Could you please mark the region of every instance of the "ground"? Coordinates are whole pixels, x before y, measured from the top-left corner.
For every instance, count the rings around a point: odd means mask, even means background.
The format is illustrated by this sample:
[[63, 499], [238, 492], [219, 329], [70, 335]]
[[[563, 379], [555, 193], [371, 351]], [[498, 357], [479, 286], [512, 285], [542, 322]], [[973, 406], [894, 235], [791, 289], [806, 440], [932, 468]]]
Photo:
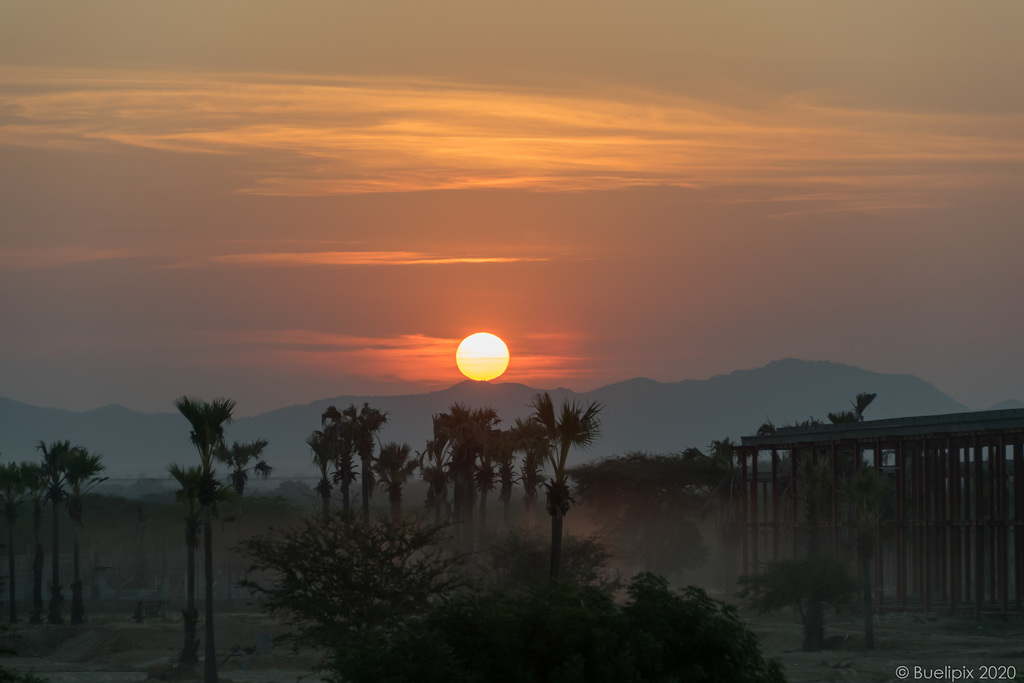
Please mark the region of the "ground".
[[[759, 638], [766, 656], [781, 659], [790, 683], [838, 681], [879, 683], [906, 680], [998, 680], [1014, 666], [1019, 672], [1016, 679], [1024, 681], [1024, 623], [1019, 618], [1009, 621], [992, 619], [982, 621], [931, 614], [896, 613], [881, 615], [876, 622], [876, 650], [863, 650], [862, 624], [856, 613], [829, 615], [826, 634], [835, 647], [818, 653], [801, 653], [802, 632], [798, 620], [791, 614], [759, 615], [745, 612], [744, 616]], [[136, 623], [125, 615], [99, 615], [83, 626], [31, 626], [20, 624], [5, 635], [2, 643], [18, 648], [19, 655], [0, 662], [18, 671], [31, 671], [55, 683], [96, 683], [107, 681], [171, 680], [168, 676], [182, 643], [181, 617]], [[266, 616], [250, 613], [218, 614], [216, 640], [220, 657], [219, 674], [224, 683], [288, 683], [319, 681], [314, 669], [319, 652], [275, 642], [269, 655], [230, 655], [232, 646], [255, 648], [260, 634], [279, 638], [287, 629]], [[897, 668], [908, 667], [908, 677], [898, 679]]]

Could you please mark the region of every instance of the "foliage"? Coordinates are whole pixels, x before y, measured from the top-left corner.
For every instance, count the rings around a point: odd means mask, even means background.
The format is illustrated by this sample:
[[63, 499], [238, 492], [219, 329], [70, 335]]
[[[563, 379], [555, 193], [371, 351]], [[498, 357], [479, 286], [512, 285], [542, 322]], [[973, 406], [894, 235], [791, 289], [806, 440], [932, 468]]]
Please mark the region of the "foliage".
[[[489, 559], [498, 584], [508, 589], [525, 589], [549, 577], [549, 558], [550, 542], [539, 535], [520, 531], [513, 531], [499, 541], [491, 544], [489, 551]], [[596, 536], [579, 537], [566, 536], [564, 540], [560, 579], [567, 583], [597, 587], [603, 590], [616, 590], [622, 585], [618, 574], [607, 566], [612, 556]]]
[[354, 683], [412, 681], [458, 683], [474, 681], [570, 683], [708, 681], [785, 681], [778, 663], [764, 660], [754, 635], [746, 629], [733, 608], [709, 598], [700, 590], [692, 587], [681, 593], [671, 591], [663, 578], [643, 573], [632, 581], [627, 604], [618, 607], [608, 592], [558, 581], [539, 583], [526, 595], [498, 591], [458, 596], [444, 602], [389, 639], [375, 634], [338, 648], [334, 662], [336, 678]]
[[243, 585], [265, 600], [266, 609], [285, 617], [304, 641], [330, 645], [369, 631], [391, 632], [399, 628], [406, 619], [426, 611], [430, 601], [463, 583], [454, 571], [459, 561], [438, 546], [443, 529], [411, 520], [393, 521], [383, 520], [371, 525], [360, 524], [338, 512], [326, 519], [307, 520], [297, 528], [279, 530], [244, 541], [241, 548], [251, 563]]
[[857, 587], [856, 582], [849, 574], [846, 565], [834, 556], [819, 553], [802, 560], [789, 560], [767, 563], [761, 573], [753, 576], [741, 576], [739, 580], [740, 590], [736, 597], [745, 598], [763, 614], [791, 606], [798, 611], [806, 628], [808, 624], [807, 616], [808, 606], [815, 601], [836, 606], [848, 600]]
[[703, 565], [707, 560], [708, 550], [693, 520], [707, 506], [707, 501], [723, 480], [731, 476], [731, 471], [715, 460], [705, 456], [694, 448], [681, 455], [652, 455], [636, 452], [574, 467], [569, 470], [578, 496], [585, 503], [595, 519], [604, 524], [622, 555], [640, 559], [646, 569], [665, 575]]

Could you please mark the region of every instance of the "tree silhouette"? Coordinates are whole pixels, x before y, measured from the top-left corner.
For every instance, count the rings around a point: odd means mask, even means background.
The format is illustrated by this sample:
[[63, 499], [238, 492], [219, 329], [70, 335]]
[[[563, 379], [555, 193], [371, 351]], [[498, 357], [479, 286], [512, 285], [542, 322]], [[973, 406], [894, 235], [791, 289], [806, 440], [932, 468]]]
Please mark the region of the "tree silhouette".
[[225, 398], [217, 398], [210, 402], [182, 395], [174, 404], [191, 425], [190, 440], [199, 454], [202, 473], [198, 494], [198, 498], [203, 511], [204, 576], [205, 580], [205, 624], [204, 683], [217, 683], [217, 667], [214, 637], [213, 586], [212, 514], [218, 488], [213, 468], [214, 450], [224, 442], [224, 426], [231, 422], [235, 401]]
[[67, 499], [69, 515], [73, 526], [73, 570], [71, 624], [80, 624], [84, 622], [84, 612], [83, 589], [80, 572], [80, 535], [83, 524], [82, 520], [83, 510], [83, 497], [87, 492], [107, 478], [98, 476], [104, 468], [100, 454], [91, 454], [84, 448], [78, 448], [69, 453], [64, 463], [66, 483], [70, 490]]
[[194, 667], [199, 665], [198, 652], [199, 641], [196, 636], [197, 630], [198, 612], [196, 608], [195, 569], [195, 550], [198, 546], [200, 525], [200, 513], [202, 508], [199, 502], [199, 491], [203, 478], [201, 466], [193, 466], [186, 468], [176, 464], [171, 464], [168, 471], [181, 487], [175, 493], [176, 500], [185, 506], [186, 582], [186, 608], [182, 611], [184, 626], [184, 645], [179, 657], [179, 664], [186, 667]]
[[586, 449], [600, 437], [600, 423], [598, 416], [603, 407], [600, 403], [592, 402], [585, 407], [576, 402], [563, 401], [560, 412], [556, 412], [549, 393], [536, 394], [532, 403], [533, 411], [531, 418], [544, 426], [550, 444], [549, 459], [553, 476], [544, 485], [547, 491], [547, 508], [552, 520], [551, 547], [551, 578], [557, 580], [560, 566], [563, 519], [573, 502], [568, 485], [566, 468], [568, 455], [572, 447]]
[[391, 510], [392, 521], [397, 525], [401, 520], [402, 488], [418, 467], [417, 461], [411, 457], [411, 449], [409, 445], [392, 442], [383, 445], [380, 449], [379, 455], [373, 465], [379, 487], [388, 493]]
[[862, 584], [861, 588], [864, 622], [865, 648], [874, 649], [873, 615], [871, 569], [875, 545], [878, 538], [878, 524], [884, 512], [891, 490], [890, 481], [873, 468], [861, 467], [850, 481], [848, 491], [853, 508], [856, 532], [856, 548], [861, 571]]
[[433, 510], [435, 527], [441, 523], [443, 510], [445, 515], [450, 514], [450, 507], [447, 497], [447, 485], [449, 476], [450, 456], [449, 447], [450, 443], [444, 425], [444, 421], [441, 416], [436, 414], [432, 416], [433, 438], [427, 441], [424, 451], [417, 453], [421, 476], [428, 486], [426, 507]]
[[47, 482], [42, 470], [42, 466], [36, 463], [25, 463], [22, 467], [22, 477], [27, 491], [33, 505], [33, 537], [34, 547], [32, 567], [32, 609], [30, 613], [30, 624], [42, 623], [43, 600], [42, 593], [42, 585], [43, 567], [45, 559], [41, 538], [43, 504], [46, 498]]
[[383, 428], [387, 421], [387, 413], [370, 407], [366, 402], [358, 411], [353, 404], [343, 411], [344, 417], [349, 421], [354, 448], [360, 457], [362, 480], [362, 518], [364, 524], [369, 524], [370, 518], [369, 504], [372, 493], [373, 480], [371, 468], [376, 434]]
[[548, 459], [550, 447], [545, 426], [536, 421], [517, 418], [511, 430], [513, 434], [513, 451], [523, 453], [520, 469], [520, 478], [524, 491], [524, 509], [525, 525], [529, 530], [535, 524], [537, 493], [544, 480], [541, 470]]
[[23, 465], [11, 463], [0, 464], [0, 498], [3, 504], [4, 513], [8, 527], [8, 549], [10, 624], [17, 624], [15, 578], [15, 554], [14, 529], [17, 518], [17, 508], [24, 500], [26, 492], [26, 487], [23, 474]]
[[51, 594], [48, 610], [48, 621], [52, 624], [59, 624], [63, 622], [62, 612], [63, 598], [59, 577], [59, 564], [58, 505], [66, 499], [65, 482], [65, 465], [67, 458], [79, 447], [72, 447], [69, 440], [52, 442], [48, 447], [43, 441], [38, 441], [37, 449], [43, 453], [42, 470], [46, 485], [46, 498], [51, 501], [53, 514], [52, 525], [52, 537]]

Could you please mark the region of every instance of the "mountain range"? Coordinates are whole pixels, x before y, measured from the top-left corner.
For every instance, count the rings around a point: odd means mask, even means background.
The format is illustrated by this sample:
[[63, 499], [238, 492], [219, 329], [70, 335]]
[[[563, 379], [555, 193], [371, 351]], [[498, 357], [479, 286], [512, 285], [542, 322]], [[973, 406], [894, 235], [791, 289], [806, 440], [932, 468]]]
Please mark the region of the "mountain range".
[[[557, 405], [563, 400], [601, 403], [602, 437], [591, 450], [574, 456], [576, 461], [634, 451], [657, 453], [679, 452], [691, 446], [705, 449], [712, 440], [753, 434], [766, 420], [780, 426], [814, 417], [823, 420], [829, 411], [847, 410], [856, 393], [871, 392], [879, 395], [866, 412], [866, 419], [963, 412], [969, 409], [922, 379], [909, 375], [882, 374], [834, 362], [783, 359], [755, 369], [737, 371], [703, 380], [665, 382], [636, 378], [580, 393], [561, 388], [549, 391]], [[36, 443], [66, 439], [102, 454], [111, 478], [164, 477], [169, 463], [190, 464], [198, 458], [188, 439], [188, 423], [177, 413], [146, 414], [115, 405], [82, 412], [37, 407], [0, 397], [0, 457], [4, 461], [36, 460]], [[261, 436], [270, 442], [264, 455], [275, 468], [275, 477], [312, 476], [311, 458], [304, 439], [320, 425], [320, 415], [330, 404], [342, 408], [365, 402], [388, 413], [388, 422], [380, 434], [379, 440], [405, 442], [420, 450], [431, 433], [431, 415], [447, 411], [454, 402], [495, 408], [506, 426], [530, 414], [529, 403], [539, 390], [517, 383], [466, 381], [436, 392], [394, 396], [336, 396], [235, 420], [226, 429], [227, 440], [245, 442]], [[1023, 407], [1017, 400], [993, 407]]]

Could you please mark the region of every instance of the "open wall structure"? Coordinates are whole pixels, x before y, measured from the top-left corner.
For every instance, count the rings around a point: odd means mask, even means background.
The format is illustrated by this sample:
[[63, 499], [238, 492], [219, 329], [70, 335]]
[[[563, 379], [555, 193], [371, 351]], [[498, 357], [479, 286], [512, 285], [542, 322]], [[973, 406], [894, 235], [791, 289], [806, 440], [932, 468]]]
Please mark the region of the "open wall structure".
[[846, 491], [858, 468], [873, 467], [889, 480], [891, 489], [877, 525], [873, 584], [879, 609], [945, 610], [975, 614], [1021, 612], [1024, 595], [1024, 482], [1019, 475], [1024, 472], [1024, 410], [1003, 410], [784, 428], [743, 438], [739, 451], [742, 474], [741, 525], [744, 573], [755, 573], [762, 562], [806, 556], [808, 535], [807, 495], [812, 489], [807, 469], [811, 465], [827, 485], [815, 487], [818, 512], [817, 533], [821, 549], [849, 559], [854, 569], [856, 518]]

